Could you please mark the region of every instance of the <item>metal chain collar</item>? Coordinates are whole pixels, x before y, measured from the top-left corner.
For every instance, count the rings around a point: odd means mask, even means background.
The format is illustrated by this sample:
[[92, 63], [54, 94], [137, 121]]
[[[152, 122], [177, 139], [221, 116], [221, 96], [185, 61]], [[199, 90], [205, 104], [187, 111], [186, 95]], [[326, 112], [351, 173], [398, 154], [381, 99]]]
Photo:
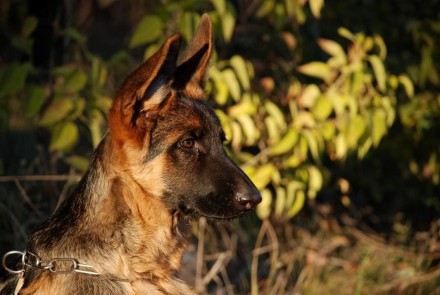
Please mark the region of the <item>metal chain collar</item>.
[[[2, 260], [2, 264], [6, 271], [13, 274], [24, 274], [28, 267], [43, 270], [47, 270], [53, 273], [58, 274], [79, 273], [93, 275], [101, 275], [94, 270], [93, 266], [81, 263], [77, 260], [73, 258], [54, 258], [48, 261], [44, 261], [37, 255], [31, 252], [27, 251], [9, 251], [4, 255]], [[17, 269], [13, 269], [7, 266], [7, 258], [14, 255], [21, 259]]]

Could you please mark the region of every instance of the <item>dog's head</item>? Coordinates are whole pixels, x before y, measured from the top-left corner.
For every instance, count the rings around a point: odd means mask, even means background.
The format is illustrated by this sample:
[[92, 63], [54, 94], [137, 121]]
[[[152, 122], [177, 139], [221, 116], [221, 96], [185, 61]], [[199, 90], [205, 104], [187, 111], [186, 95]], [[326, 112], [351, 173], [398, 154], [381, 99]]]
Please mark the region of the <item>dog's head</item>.
[[177, 34], [170, 37], [157, 52], [126, 78], [117, 93], [109, 115], [110, 137], [118, 155], [113, 160], [140, 185], [145, 192], [161, 199], [170, 210], [213, 218], [232, 218], [252, 209], [261, 201], [261, 196], [253, 184], [240, 168], [236, 166], [224, 151], [223, 144], [225, 137], [217, 116], [205, 101], [204, 83], [212, 51], [212, 27], [208, 16], [204, 15], [192, 41], [178, 59], [181, 42], [181, 35]]

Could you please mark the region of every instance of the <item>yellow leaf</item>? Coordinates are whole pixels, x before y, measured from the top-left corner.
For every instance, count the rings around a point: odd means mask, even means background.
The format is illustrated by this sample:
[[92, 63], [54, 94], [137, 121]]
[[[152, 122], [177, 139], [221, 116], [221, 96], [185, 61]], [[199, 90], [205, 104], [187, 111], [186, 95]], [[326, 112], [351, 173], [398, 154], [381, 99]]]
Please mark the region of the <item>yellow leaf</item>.
[[342, 133], [341, 133], [337, 135], [335, 139], [335, 154], [336, 158], [340, 160], [345, 158], [347, 153], [347, 147], [345, 138]]
[[298, 135], [297, 131], [292, 128], [291, 127], [283, 137], [280, 142], [279, 142], [275, 145], [274, 146], [269, 148], [269, 154], [273, 156], [278, 155], [284, 154], [288, 152], [293, 150], [293, 146], [295, 145], [298, 140]]
[[260, 167], [258, 167], [256, 171], [253, 175], [249, 175], [249, 176], [257, 188], [260, 190], [264, 189], [271, 181], [272, 177], [272, 174], [276, 172], [276, 168], [271, 164], [265, 164]]
[[240, 99], [241, 90], [236, 76], [232, 69], [225, 69], [222, 73], [223, 79], [228, 87], [229, 92], [234, 100], [237, 101]]
[[386, 124], [386, 116], [383, 110], [377, 110], [373, 112], [371, 120], [372, 120], [371, 124], [372, 124], [371, 128], [372, 136], [372, 142], [375, 147], [377, 147], [383, 137], [386, 133], [387, 129]]
[[264, 120], [266, 127], [268, 135], [268, 143], [271, 147], [272, 146], [280, 140], [280, 131], [276, 124], [276, 122], [274, 118], [270, 117], [266, 117]]
[[399, 76], [398, 79], [400, 83], [403, 86], [408, 97], [411, 98], [414, 96], [414, 86], [412, 82], [408, 76], [403, 74]]
[[338, 34], [343, 37], [344, 37], [349, 40], [351, 41], [355, 41], [355, 37], [349, 30], [344, 27], [340, 27], [338, 30]]
[[218, 109], [215, 110], [215, 111], [219, 119], [224, 132], [225, 132], [226, 140], [229, 141], [232, 139], [232, 130], [231, 123], [229, 118], [222, 110]]
[[238, 55], [234, 55], [230, 60], [230, 63], [242, 85], [245, 90], [249, 90], [250, 88], [250, 82], [249, 75], [247, 71], [247, 68], [246, 63], [242, 57]]
[[254, 145], [260, 136], [260, 132], [256, 127], [254, 122], [250, 116], [246, 114], [241, 114], [236, 117], [236, 119], [240, 124], [242, 126], [243, 134], [244, 132], [246, 138], [245, 143], [248, 146]]
[[313, 84], [311, 84], [306, 86], [300, 95], [297, 100], [300, 105], [301, 106], [305, 108], [311, 108], [315, 103], [317, 98], [320, 96], [321, 92], [317, 85]]
[[305, 202], [305, 194], [303, 190], [299, 190], [298, 192], [297, 190], [295, 197], [294, 202], [290, 209], [288, 210], [287, 215], [290, 219], [291, 218], [297, 214], [303, 207]]
[[297, 71], [305, 75], [321, 79], [325, 81], [327, 81], [331, 79], [333, 75], [332, 71], [329, 65], [326, 64], [326, 63], [314, 61], [297, 67]]
[[162, 33], [162, 29], [163, 25], [162, 20], [158, 16], [152, 15], [147, 15], [141, 20], [137, 26], [133, 35], [129, 43], [129, 48], [133, 48], [153, 41], [160, 37]]
[[346, 55], [344, 50], [341, 45], [340, 45], [336, 42], [332, 40], [324, 39], [318, 39], [318, 43], [321, 48], [322, 49], [330, 55], [332, 56], [332, 61], [330, 64], [330, 59], [328, 63], [333, 67], [338, 67], [343, 65], [346, 64]]
[[382, 62], [378, 56], [376, 55], [370, 55], [368, 59], [370, 62], [372, 66], [376, 79], [378, 86], [381, 91], [385, 91], [386, 87], [386, 74], [384, 66]]
[[79, 133], [77, 127], [74, 123], [70, 122], [63, 122], [56, 125], [52, 132], [51, 140], [49, 148], [50, 151], [54, 151], [65, 150], [70, 148], [78, 141]]
[[321, 171], [315, 166], [309, 166], [308, 169], [309, 176], [309, 180], [308, 187], [309, 197], [314, 198], [319, 190], [321, 190], [323, 183], [323, 177]]
[[264, 106], [269, 115], [274, 119], [280, 131], [284, 131], [286, 128], [286, 123], [285, 118], [283, 113], [277, 105], [269, 101], [267, 101]]
[[262, 3], [261, 5], [256, 12], [256, 14], [257, 18], [261, 18], [264, 17], [270, 13], [271, 13], [275, 6], [275, 0], [267, 0], [260, 2]]
[[243, 134], [241, 127], [241, 125], [237, 122], [233, 121], [231, 122], [232, 134], [232, 138], [231, 145], [233, 150], [236, 151], [240, 150], [242, 146], [242, 142], [244, 141]]
[[262, 196], [262, 200], [261, 203], [257, 206], [256, 211], [257, 214], [259, 218], [264, 220], [265, 219], [269, 218], [269, 217], [271, 213], [272, 198], [272, 194], [269, 189], [265, 189], [261, 191], [260, 192]]
[[361, 115], [357, 114], [350, 122], [348, 126], [346, 143], [348, 148], [353, 148], [357, 146], [358, 141], [364, 133], [366, 128], [366, 124], [363, 117]]
[[331, 114], [333, 110], [332, 105], [328, 98], [324, 97], [325, 96], [320, 96], [313, 106], [311, 110], [311, 111], [315, 118], [319, 120], [323, 120], [327, 119], [330, 114]]
[[229, 43], [232, 37], [234, 31], [235, 25], [235, 20], [234, 9], [228, 2], [227, 4], [227, 9], [225, 13], [221, 16], [221, 21], [223, 37], [226, 43]]
[[59, 98], [54, 100], [45, 110], [39, 122], [40, 125], [47, 126], [59, 121], [64, 118], [73, 110], [74, 106], [73, 102], [70, 98], [66, 97], [62, 97], [64, 98]]
[[211, 4], [212, 2], [216, 10], [220, 16], [224, 14], [226, 11], [226, 4], [225, 0], [211, 0]]
[[286, 203], [286, 190], [282, 187], [280, 186], [276, 188], [275, 211], [274, 209], [275, 216], [281, 217], [285, 209]]
[[321, 11], [324, 5], [324, 0], [309, 0], [309, 3], [312, 14], [315, 18], [320, 18], [321, 14]]

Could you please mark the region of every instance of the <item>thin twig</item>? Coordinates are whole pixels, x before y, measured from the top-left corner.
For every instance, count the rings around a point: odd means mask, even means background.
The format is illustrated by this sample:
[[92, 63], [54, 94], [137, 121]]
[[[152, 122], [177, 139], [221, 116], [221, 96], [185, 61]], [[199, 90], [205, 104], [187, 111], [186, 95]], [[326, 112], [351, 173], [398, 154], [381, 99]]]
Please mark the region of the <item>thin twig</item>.
[[410, 286], [430, 281], [438, 277], [440, 277], [440, 268], [439, 268], [435, 270], [418, 276], [412, 277], [404, 277], [396, 279], [387, 284], [386, 284], [379, 288], [375, 292], [375, 294], [387, 292], [397, 288], [401, 291], [402, 291]]
[[225, 267], [223, 266], [220, 271], [221, 274], [224, 282], [225, 282], [225, 287], [228, 295], [234, 295], [233, 285], [232, 284], [229, 278], [228, 273]]
[[251, 270], [251, 295], [258, 295], [259, 291], [258, 290], [258, 261], [259, 255], [255, 250], [261, 248], [261, 245], [263, 241], [264, 236], [265, 236], [268, 225], [268, 221], [264, 220], [260, 228], [255, 245], [254, 251], [252, 257]]
[[225, 261], [229, 258], [231, 257], [231, 252], [227, 251], [227, 252], [221, 252], [218, 258], [214, 264], [205, 276], [202, 281], [203, 285], [207, 285], [219, 272], [221, 268], [225, 265]]
[[20, 192], [21, 195], [25, 203], [27, 203], [40, 218], [42, 215], [41, 211], [35, 206], [27, 193], [21, 184], [18, 179], [14, 179], [16, 180], [14, 181], [16, 186]]

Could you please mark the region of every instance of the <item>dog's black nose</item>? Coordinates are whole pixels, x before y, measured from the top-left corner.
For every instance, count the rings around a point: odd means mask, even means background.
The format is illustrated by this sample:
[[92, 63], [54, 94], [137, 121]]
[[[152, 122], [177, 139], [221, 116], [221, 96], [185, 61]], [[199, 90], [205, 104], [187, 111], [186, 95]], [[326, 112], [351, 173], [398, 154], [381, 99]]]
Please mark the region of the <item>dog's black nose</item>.
[[242, 210], [250, 210], [254, 208], [255, 206], [261, 202], [262, 198], [259, 192], [251, 192], [253, 193], [242, 194], [238, 194], [237, 198], [238, 202], [242, 208]]

